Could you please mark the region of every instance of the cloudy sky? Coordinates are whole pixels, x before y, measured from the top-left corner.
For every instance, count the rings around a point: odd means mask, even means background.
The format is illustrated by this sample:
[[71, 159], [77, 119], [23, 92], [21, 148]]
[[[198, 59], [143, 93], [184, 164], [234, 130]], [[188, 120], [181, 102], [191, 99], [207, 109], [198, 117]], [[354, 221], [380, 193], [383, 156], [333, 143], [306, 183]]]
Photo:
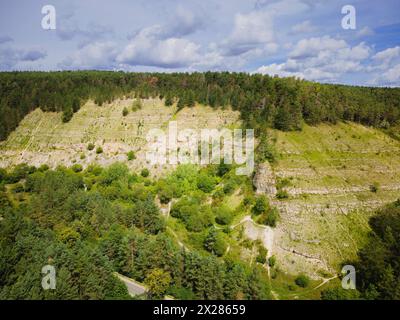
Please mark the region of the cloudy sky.
[[[173, 72], [214, 70], [243, 71], [251, 73], [277, 74], [281, 76], [295, 76], [319, 82], [382, 86], [400, 86], [400, 0], [394, 0], [209, 0], [58, 0], [0, 0], [0, 70], [64, 70], [87, 69]], [[46, 30], [42, 29], [42, 8], [46, 5], [53, 5], [56, 11], [56, 30]], [[356, 29], [346, 29], [342, 28], [342, 8], [346, 5], [352, 5], [356, 10]]]

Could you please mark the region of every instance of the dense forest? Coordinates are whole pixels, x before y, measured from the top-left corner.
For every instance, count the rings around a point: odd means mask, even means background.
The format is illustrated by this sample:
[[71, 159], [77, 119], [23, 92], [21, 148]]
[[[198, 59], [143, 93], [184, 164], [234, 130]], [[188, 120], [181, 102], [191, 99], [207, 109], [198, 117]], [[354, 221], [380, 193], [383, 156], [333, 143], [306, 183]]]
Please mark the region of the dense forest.
[[[231, 168], [221, 165], [199, 169], [189, 165], [180, 167], [164, 179], [152, 181], [145, 170], [138, 174], [130, 172], [125, 164], [115, 163], [106, 169], [93, 164], [84, 170], [78, 164], [70, 168], [60, 167], [51, 171], [45, 164], [38, 168], [22, 164], [11, 170], [0, 169], [0, 299], [129, 299], [126, 288], [112, 273], [118, 272], [147, 284], [150, 289], [151, 298], [159, 298], [166, 293], [180, 299], [266, 299], [271, 296], [266, 268], [261, 264], [252, 265], [227, 252], [226, 235], [222, 229], [232, 218], [233, 213], [220, 204], [221, 195], [232, 193], [238, 186], [236, 179], [249, 179], [236, 176]], [[172, 215], [177, 218], [177, 222], [190, 233], [195, 250], [188, 250], [180, 245], [167, 227], [165, 217], [160, 212], [156, 200], [166, 203], [173, 197], [178, 200], [172, 209]], [[55, 266], [57, 273], [57, 290], [41, 290], [41, 268], [48, 264]], [[254, 206], [259, 217], [269, 213], [258, 203], [266, 201], [247, 197], [245, 206]], [[220, 180], [231, 187], [220, 190], [217, 185]], [[213, 196], [213, 204], [207, 204], [206, 197]], [[217, 229], [214, 224], [222, 226]]]
[[400, 88], [376, 88], [323, 84], [288, 78], [271, 77], [267, 75], [223, 72], [219, 73], [175, 73], [171, 74], [157, 73], [137, 73], [86, 71], [71, 72], [18, 72], [0, 73], [0, 140], [4, 140], [15, 128], [26, 114], [38, 107], [45, 111], [63, 111], [63, 121], [68, 122], [84, 102], [91, 98], [99, 105], [133, 93], [140, 98], [159, 97], [164, 99], [166, 106], [177, 102], [178, 108], [194, 105], [196, 102], [214, 107], [230, 106], [239, 111], [246, 125], [257, 130], [267, 127], [272, 127], [283, 130], [300, 130], [303, 121], [309, 124], [316, 124], [324, 121], [334, 123], [340, 120], [346, 120], [358, 122], [368, 125], [386, 128], [396, 123], [400, 118]]
[[345, 290], [341, 288], [334, 288], [326, 290], [322, 294], [323, 299], [335, 300], [339, 299], [398, 300], [400, 299], [400, 199], [395, 202], [384, 207], [376, 212], [369, 222], [371, 229], [368, 240], [365, 246], [358, 251], [358, 260], [353, 262], [348, 262], [356, 268], [356, 284], [357, 290]]

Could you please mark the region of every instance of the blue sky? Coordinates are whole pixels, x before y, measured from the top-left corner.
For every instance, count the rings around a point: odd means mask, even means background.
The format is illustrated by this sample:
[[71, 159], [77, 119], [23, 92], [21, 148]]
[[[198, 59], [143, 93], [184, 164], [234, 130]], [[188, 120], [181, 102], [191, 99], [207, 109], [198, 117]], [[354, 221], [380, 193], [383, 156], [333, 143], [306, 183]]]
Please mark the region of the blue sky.
[[[381, 86], [400, 86], [400, 0], [369, 1], [365, 0], [198, 0], [116, 0], [112, 1], [96, 0], [2, 0], [0, 6], [0, 70], [67, 70], [86, 69], [175, 72], [188, 71], [224, 70], [298, 77], [320, 82]], [[44, 16], [41, 12], [43, 5], [52, 5], [56, 10], [56, 30], [44, 30], [40, 24]], [[343, 5], [352, 5], [356, 10], [356, 30], [343, 29], [341, 21], [344, 16], [341, 12]]]

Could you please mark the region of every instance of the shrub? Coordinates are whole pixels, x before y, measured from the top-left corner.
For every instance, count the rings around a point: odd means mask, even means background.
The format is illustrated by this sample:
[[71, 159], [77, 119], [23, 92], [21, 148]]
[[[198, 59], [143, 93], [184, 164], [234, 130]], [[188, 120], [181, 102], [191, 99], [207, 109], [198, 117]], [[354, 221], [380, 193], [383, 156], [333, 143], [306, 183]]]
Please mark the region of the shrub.
[[0, 182], [7, 179], [7, 171], [5, 169], [1, 168], [0, 169]]
[[127, 154], [128, 161], [130, 161], [136, 159], [136, 155], [135, 155], [134, 151], [129, 151]]
[[100, 146], [96, 148], [96, 154], [100, 154], [103, 153], [103, 150], [101, 146]]
[[80, 164], [74, 164], [71, 168], [73, 171], [77, 173], [82, 171], [83, 169], [82, 165]]
[[198, 189], [199, 189], [206, 193], [210, 193], [214, 188], [216, 183], [214, 178], [204, 173], [201, 173], [198, 177], [197, 181], [197, 185]]
[[279, 213], [277, 209], [275, 208], [271, 208], [268, 212], [263, 214], [260, 218], [258, 222], [262, 224], [267, 225], [271, 227], [276, 227], [279, 217]]
[[278, 190], [277, 195], [276, 193], [276, 198], [279, 199], [285, 199], [289, 198], [289, 195], [287, 191], [285, 190]]
[[135, 99], [133, 102], [132, 106], [131, 110], [132, 108], [132, 112], [134, 112], [142, 108], [142, 105], [140, 99]]
[[253, 206], [253, 210], [252, 210], [254, 214], [259, 215], [266, 212], [269, 207], [268, 201], [266, 197], [264, 196], [260, 196], [256, 198], [255, 205]]
[[19, 193], [24, 192], [24, 186], [20, 183], [18, 183], [14, 185], [12, 189], [13, 192], [15, 193]]
[[276, 264], [276, 258], [274, 255], [272, 256], [268, 259], [268, 263], [271, 268], [275, 266]]
[[50, 167], [46, 164], [41, 164], [43, 165], [39, 166], [38, 171], [43, 172], [47, 171], [49, 168]]
[[268, 252], [266, 248], [261, 245], [258, 250], [258, 254], [256, 258], [256, 260], [258, 263], [265, 264], [267, 260], [266, 257]]
[[215, 221], [219, 224], [223, 225], [227, 225], [231, 223], [233, 219], [234, 216], [232, 211], [227, 207], [225, 206], [220, 206], [222, 207], [217, 207], [214, 211], [216, 218], [215, 216]]
[[224, 185], [223, 189], [224, 193], [228, 195], [229, 194], [230, 194], [235, 190], [236, 186], [235, 182], [230, 180], [231, 181], [229, 181]]
[[129, 112], [127, 108], [125, 107], [124, 106], [122, 113], [122, 114], [124, 117], [128, 115]]
[[371, 185], [370, 186], [370, 191], [374, 193], [378, 192], [379, 188], [379, 184], [376, 182], [375, 182]]
[[69, 122], [72, 118], [73, 114], [73, 112], [72, 108], [68, 108], [64, 110], [62, 116], [62, 122], [65, 123]]
[[96, 146], [92, 143], [89, 143], [87, 147], [88, 150], [90, 151], [94, 149], [95, 147]]
[[302, 274], [298, 276], [295, 280], [296, 285], [298, 285], [300, 287], [304, 288], [308, 287], [310, 281], [308, 277], [306, 275]]
[[225, 252], [227, 247], [225, 242], [221, 233], [213, 228], [209, 232], [204, 241], [204, 248], [208, 251], [218, 256], [222, 256]]
[[164, 189], [159, 192], [159, 198], [161, 203], [166, 204], [170, 202], [173, 197], [173, 192], [169, 189]]
[[150, 173], [148, 169], [146, 168], [145, 168], [141, 170], [141, 176], [144, 177], [148, 177]]
[[81, 153], [80, 158], [82, 160], [86, 158], [86, 155], [83, 153]]

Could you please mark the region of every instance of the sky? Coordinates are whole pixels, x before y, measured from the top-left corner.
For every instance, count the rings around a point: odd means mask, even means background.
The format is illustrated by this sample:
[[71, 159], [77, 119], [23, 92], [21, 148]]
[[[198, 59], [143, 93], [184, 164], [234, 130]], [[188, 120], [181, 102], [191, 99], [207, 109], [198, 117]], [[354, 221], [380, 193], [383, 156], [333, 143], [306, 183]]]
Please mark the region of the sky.
[[[223, 71], [258, 73], [282, 76], [293, 76], [319, 82], [374, 86], [400, 86], [400, 0], [223, 0], [112, 0], [0, 0], [0, 71], [21, 70], [85, 70], [89, 69], [108, 70], [168, 72]], [[55, 8], [55, 29], [42, 28], [42, 20], [49, 21], [42, 9], [46, 4]], [[355, 28], [344, 28], [341, 21], [348, 16], [348, 11], [342, 14], [342, 8], [350, 4], [355, 10]]]

